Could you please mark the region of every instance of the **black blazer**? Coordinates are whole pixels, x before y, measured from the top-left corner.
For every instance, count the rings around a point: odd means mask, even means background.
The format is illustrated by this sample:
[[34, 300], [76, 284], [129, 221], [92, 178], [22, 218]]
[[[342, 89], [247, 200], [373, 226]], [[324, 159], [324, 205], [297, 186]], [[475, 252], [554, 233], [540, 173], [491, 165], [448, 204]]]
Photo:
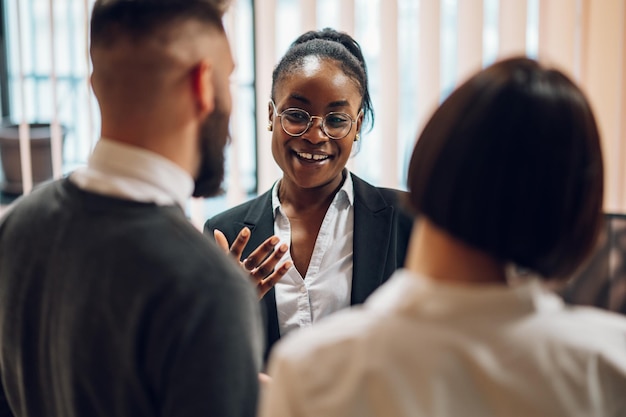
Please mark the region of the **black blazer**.
[[[351, 305], [360, 304], [398, 268], [403, 266], [414, 218], [403, 209], [404, 192], [391, 189], [374, 187], [351, 173], [354, 189], [353, 278], [351, 296]], [[218, 229], [224, 233], [231, 244], [245, 225], [251, 230], [251, 236], [243, 254], [244, 259], [266, 239], [274, 234], [274, 218], [272, 210], [271, 189], [265, 193], [254, 199], [221, 213], [206, 221], [204, 228], [205, 233], [213, 239], [213, 230]], [[266, 359], [272, 346], [280, 337], [275, 295], [273, 287], [262, 299], [266, 312]]]

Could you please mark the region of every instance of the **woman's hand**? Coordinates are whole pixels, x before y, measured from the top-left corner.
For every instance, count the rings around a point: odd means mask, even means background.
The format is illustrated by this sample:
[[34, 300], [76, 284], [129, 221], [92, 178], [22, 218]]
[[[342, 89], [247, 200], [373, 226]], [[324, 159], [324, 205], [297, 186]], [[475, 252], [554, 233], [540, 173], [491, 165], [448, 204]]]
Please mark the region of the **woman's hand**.
[[260, 245], [245, 259], [241, 259], [242, 253], [250, 238], [250, 230], [245, 226], [230, 247], [224, 234], [218, 230], [214, 230], [214, 237], [217, 244], [227, 253], [237, 259], [246, 272], [248, 272], [253, 282], [258, 288], [259, 300], [283, 277], [292, 266], [290, 261], [285, 262], [277, 268], [275, 267], [288, 249], [288, 246], [284, 243], [276, 247], [280, 239], [276, 236], [272, 236], [267, 239]]

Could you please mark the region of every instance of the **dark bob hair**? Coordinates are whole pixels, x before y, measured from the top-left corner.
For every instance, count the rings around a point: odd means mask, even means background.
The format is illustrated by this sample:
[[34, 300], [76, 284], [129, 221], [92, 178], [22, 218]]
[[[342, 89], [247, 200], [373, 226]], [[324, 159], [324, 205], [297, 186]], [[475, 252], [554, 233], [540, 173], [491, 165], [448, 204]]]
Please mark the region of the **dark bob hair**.
[[494, 64], [478, 73], [454, 91], [432, 116], [418, 139], [410, 163], [408, 178], [410, 204], [416, 211], [453, 236], [505, 263], [511, 263], [538, 273], [545, 279], [566, 278], [577, 268], [593, 248], [601, 224], [603, 192], [603, 165], [598, 129], [590, 106], [582, 91], [562, 72], [544, 67], [534, 60], [523, 58], [511, 58]]

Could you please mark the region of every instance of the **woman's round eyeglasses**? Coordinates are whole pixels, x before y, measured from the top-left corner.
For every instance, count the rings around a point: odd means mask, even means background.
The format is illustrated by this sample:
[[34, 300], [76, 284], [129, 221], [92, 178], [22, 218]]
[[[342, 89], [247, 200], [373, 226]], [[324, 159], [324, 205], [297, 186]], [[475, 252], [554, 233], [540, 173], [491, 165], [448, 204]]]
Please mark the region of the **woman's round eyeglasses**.
[[[318, 116], [311, 116], [307, 111], [297, 108], [287, 108], [278, 114], [275, 103], [271, 100], [270, 102], [273, 108], [275, 116], [279, 117], [281, 126], [285, 133], [293, 137], [298, 137], [303, 135], [313, 124], [313, 119], [320, 119], [322, 122], [322, 130], [326, 136], [334, 140], [344, 139], [350, 132], [354, 123], [356, 123], [349, 114], [341, 112], [329, 112], [324, 117]], [[362, 109], [357, 117], [362, 113]]]

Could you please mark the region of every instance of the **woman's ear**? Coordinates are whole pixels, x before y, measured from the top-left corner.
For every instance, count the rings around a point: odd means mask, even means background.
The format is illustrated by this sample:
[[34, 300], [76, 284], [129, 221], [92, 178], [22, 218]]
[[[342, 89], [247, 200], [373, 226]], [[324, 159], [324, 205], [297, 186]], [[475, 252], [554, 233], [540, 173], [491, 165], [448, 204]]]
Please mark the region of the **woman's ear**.
[[360, 134], [364, 117], [364, 112], [362, 108], [357, 115], [356, 128], [357, 134]]
[[213, 67], [211, 62], [207, 59], [203, 59], [192, 69], [191, 73], [192, 89], [193, 95], [196, 101], [198, 110], [202, 118], [203, 118], [212, 113], [215, 107], [215, 87], [213, 83]]
[[267, 129], [268, 131], [272, 131], [273, 130], [274, 112], [274, 106], [272, 101], [270, 100], [268, 103], [268, 124]]

